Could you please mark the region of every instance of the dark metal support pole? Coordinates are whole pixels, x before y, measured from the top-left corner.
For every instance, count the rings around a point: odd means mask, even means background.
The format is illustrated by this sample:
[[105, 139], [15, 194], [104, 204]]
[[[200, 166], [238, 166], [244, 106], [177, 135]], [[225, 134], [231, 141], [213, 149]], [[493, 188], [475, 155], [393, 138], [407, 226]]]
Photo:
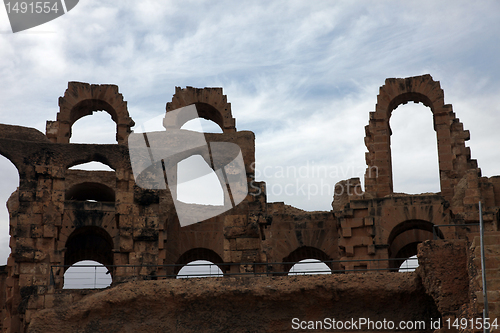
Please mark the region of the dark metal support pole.
[[[485, 263], [484, 244], [484, 229], [482, 211], [482, 204], [479, 200], [479, 210], [480, 232], [480, 239], [481, 261], [482, 275], [482, 279], [483, 289], [482, 287], [484, 303], [483, 316], [483, 326], [485, 322], [485, 319], [489, 317], [488, 304], [487, 292], [486, 277], [486, 267]], [[490, 332], [489, 328], [484, 328], [484, 333], [488, 333]]]

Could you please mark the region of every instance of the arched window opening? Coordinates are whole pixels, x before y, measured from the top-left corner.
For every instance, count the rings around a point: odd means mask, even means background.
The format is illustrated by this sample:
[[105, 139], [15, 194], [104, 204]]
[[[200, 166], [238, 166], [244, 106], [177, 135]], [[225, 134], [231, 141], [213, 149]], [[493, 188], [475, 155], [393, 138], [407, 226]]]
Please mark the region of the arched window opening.
[[413, 272], [419, 266], [418, 261], [417, 255], [413, 255], [407, 259], [401, 264], [399, 268], [399, 272]]
[[4, 265], [7, 263], [7, 259], [10, 252], [9, 243], [10, 238], [9, 233], [9, 213], [5, 204], [11, 195], [19, 185], [19, 174], [17, 169], [12, 162], [0, 154], [0, 172], [2, 176], [1, 181], [2, 187], [2, 191], [0, 191], [0, 202], [3, 203], [0, 208], [0, 249], [2, 249], [0, 259], [0, 265]]
[[65, 192], [65, 200], [88, 201], [111, 202], [115, 202], [115, 194], [114, 190], [105, 185], [98, 183], [89, 182], [85, 182], [73, 186]]
[[204, 133], [223, 133], [222, 129], [221, 128], [218, 124], [213, 121], [202, 118], [195, 118], [185, 123], [181, 128], [182, 129], [194, 131]]
[[196, 111], [199, 117], [200, 118], [212, 121], [217, 124], [221, 128], [223, 128], [224, 120], [222, 114], [213, 106], [209, 104], [205, 103], [197, 102], [199, 103], [195, 103], [196, 109]]
[[71, 135], [70, 142], [73, 143], [100, 144], [113, 144], [117, 143], [116, 138], [116, 124], [108, 112], [95, 112], [90, 116], [84, 116], [76, 121], [71, 128]]
[[292, 272], [292, 268], [295, 267], [293, 272], [296, 272], [311, 268], [311, 269], [320, 267], [321, 269], [326, 271], [324, 267], [325, 266], [328, 268], [330, 273], [332, 268], [336, 270], [340, 268], [335, 265], [332, 266], [331, 259], [328, 255], [321, 250], [314, 247], [306, 246], [302, 246], [291, 252], [288, 256], [283, 259], [284, 265], [284, 272]]
[[332, 274], [330, 267], [323, 262], [319, 260], [315, 259], [304, 259], [293, 265], [289, 271], [288, 276], [297, 275], [304, 275], [325, 274]]
[[205, 260], [197, 260], [189, 263], [182, 267], [177, 274], [177, 278], [188, 278], [209, 277], [223, 277], [223, 272], [217, 265], [212, 262]]
[[[416, 265], [418, 266], [418, 261], [409, 258], [416, 257], [418, 250], [417, 248], [418, 244], [426, 240], [434, 239], [433, 226], [431, 222], [419, 220], [409, 220], [401, 223], [394, 227], [389, 236], [388, 241], [389, 249], [388, 249], [390, 261], [389, 262], [389, 268], [393, 271], [398, 271], [403, 272], [411, 268]], [[443, 233], [439, 230], [434, 231], [439, 238], [444, 239]]]
[[64, 284], [63, 289], [93, 289], [106, 288], [110, 286], [112, 282], [112, 278], [109, 270], [103, 265], [98, 262], [90, 260], [84, 260], [76, 263], [66, 270], [64, 274]]
[[102, 162], [92, 161], [93, 162], [89, 162], [75, 165], [69, 168], [69, 170], [75, 170], [96, 171], [114, 171], [112, 168]]
[[440, 184], [437, 145], [436, 134], [433, 123], [433, 115], [430, 109], [422, 104], [409, 103], [404, 105], [399, 105], [396, 110], [392, 111], [390, 121], [390, 125], [392, 133], [391, 140], [391, 150], [393, 181], [393, 192], [400, 192], [414, 194], [430, 192], [440, 192]]
[[87, 260], [91, 260], [103, 265], [107, 268], [106, 273], [112, 274], [111, 267], [113, 264], [113, 240], [103, 228], [94, 226], [87, 226], [76, 229], [68, 238], [66, 242], [66, 250], [64, 258], [64, 264], [67, 269], [76, 263]]
[[[402, 247], [394, 256], [390, 266], [392, 270], [400, 272], [410, 272], [415, 270], [418, 265], [417, 252], [417, 248], [418, 244], [424, 241], [430, 235], [426, 234], [428, 235], [423, 237], [418, 237], [416, 241], [410, 243]], [[397, 242], [401, 240], [401, 238], [408, 238], [407, 234], [410, 232], [414, 233], [422, 233], [421, 230], [414, 229], [411, 231], [405, 232], [406, 236], [398, 236], [395, 241]]]
[[179, 162], [177, 166], [177, 200], [186, 203], [203, 205], [224, 206], [224, 192], [218, 177], [214, 171], [200, 155], [193, 155]]
[[180, 256], [176, 263], [175, 272], [178, 278], [187, 277], [200, 277], [200, 275], [207, 276], [222, 276], [227, 271], [227, 267], [224, 264], [222, 259], [215, 251], [204, 248], [195, 248], [185, 252], [184, 254]]

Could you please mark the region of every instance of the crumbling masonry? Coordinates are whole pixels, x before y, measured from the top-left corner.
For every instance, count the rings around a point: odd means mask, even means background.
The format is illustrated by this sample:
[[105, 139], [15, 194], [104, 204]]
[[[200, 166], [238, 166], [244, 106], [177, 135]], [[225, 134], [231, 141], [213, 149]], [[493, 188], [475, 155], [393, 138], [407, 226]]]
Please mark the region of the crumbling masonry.
[[[253, 182], [246, 199], [231, 210], [202, 222], [181, 228], [169, 190], [147, 190], [136, 185], [131, 167], [127, 139], [134, 124], [117, 86], [70, 82], [64, 96], [60, 98], [56, 121], [47, 121], [46, 134], [30, 128], [0, 124], [0, 153], [11, 161], [19, 171], [20, 185], [7, 202], [10, 218], [10, 256], [0, 275], [1, 326], [4, 332], [65, 332], [242, 331], [251, 325], [253, 331], [290, 331], [292, 317], [300, 317], [306, 320], [359, 317], [430, 320], [480, 317], [482, 304], [477, 226], [479, 218], [478, 202], [482, 201], [486, 232], [490, 318], [500, 316], [500, 235], [499, 231], [500, 177], [483, 177], [465, 142], [470, 136], [445, 100], [440, 84], [429, 75], [401, 79], [388, 79], [380, 89], [375, 110], [370, 113], [365, 138], [367, 167], [364, 193], [358, 178], [339, 182], [344, 191], [336, 191], [330, 212], [305, 212], [281, 203], [267, 203], [265, 184], [254, 180], [255, 140], [253, 132], [237, 131], [230, 104], [220, 88], [177, 88], [171, 102], [166, 104], [166, 113], [194, 104], [202, 117], [217, 123], [223, 134], [205, 133], [207, 142], [232, 142], [241, 147], [248, 183]], [[437, 140], [441, 192], [413, 195], [393, 193], [389, 118], [393, 110], [410, 101], [422, 103], [431, 109]], [[65, 268], [53, 266], [74, 264], [82, 260], [95, 260], [108, 267], [113, 277], [113, 287], [99, 291], [62, 290]], [[116, 125], [116, 144], [70, 144], [71, 129], [74, 122], [99, 110], [108, 111]], [[255, 272], [254, 276], [177, 280], [164, 277], [176, 273], [180, 269], [161, 265], [186, 264], [194, 260], [208, 260], [218, 265], [224, 273]], [[256, 266], [250, 263], [295, 262], [309, 258], [338, 261], [328, 265], [346, 274], [292, 277], [281, 276], [291, 265]], [[402, 261], [388, 261], [379, 259], [407, 258], [418, 253], [420, 266], [414, 273], [374, 272], [370, 269], [397, 268]], [[68, 169], [73, 166], [92, 161], [102, 162], [115, 171], [85, 171]], [[460, 225], [435, 228], [436, 225]], [[433, 230], [439, 240], [433, 240]], [[433, 332], [428, 326], [423, 332]]]

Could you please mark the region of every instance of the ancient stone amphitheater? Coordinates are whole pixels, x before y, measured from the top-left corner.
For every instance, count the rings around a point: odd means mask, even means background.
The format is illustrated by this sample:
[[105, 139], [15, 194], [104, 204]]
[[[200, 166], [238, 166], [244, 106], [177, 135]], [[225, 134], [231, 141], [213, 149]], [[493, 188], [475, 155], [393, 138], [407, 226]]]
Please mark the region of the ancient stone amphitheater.
[[[363, 190], [358, 178], [338, 182], [331, 211], [306, 212], [282, 203], [267, 203], [265, 183], [254, 180], [255, 138], [251, 131], [237, 131], [229, 103], [221, 88], [177, 88], [171, 102], [166, 104], [166, 113], [195, 104], [200, 116], [218, 124], [223, 132], [205, 134], [206, 142], [229, 142], [240, 146], [249, 193], [230, 210], [198, 223], [181, 226], [175, 204], [176, 198], [168, 188], [148, 189], [137, 185], [131, 165], [128, 142], [133, 122], [117, 86], [70, 82], [64, 96], [60, 98], [56, 121], [48, 121], [45, 135], [36, 129], [0, 124], [0, 153], [12, 162], [19, 172], [20, 185], [7, 202], [10, 218], [10, 254], [7, 265], [0, 268], [1, 327], [4, 332], [282, 332], [305, 329], [307, 325], [329, 318], [344, 322], [365, 318], [375, 321], [421, 321], [427, 324], [413, 332], [432, 332], [440, 328], [430, 324], [440, 319], [442, 331], [474, 331], [469, 327], [445, 327], [456, 320], [481, 318], [483, 307], [479, 238], [479, 204], [481, 200], [485, 227], [486, 266], [490, 319], [500, 316], [500, 235], [499, 231], [500, 177], [483, 177], [465, 142], [470, 136], [445, 100], [440, 84], [429, 75], [399, 79], [387, 79], [377, 97], [375, 111], [370, 113], [365, 137], [367, 166]], [[410, 101], [422, 103], [432, 111], [437, 141], [441, 192], [415, 195], [393, 193], [389, 119], [394, 108]], [[108, 112], [116, 124], [116, 144], [70, 144], [71, 129], [74, 122], [99, 110]], [[108, 268], [114, 283], [107, 289], [63, 289], [65, 269], [82, 260], [95, 260]], [[224, 276], [216, 278], [173, 279], [182, 266], [195, 260], [207, 260], [218, 265]], [[317, 259], [326, 263], [333, 273], [324, 275], [286, 275], [291, 266], [304, 259]], [[114, 171], [83, 171], [69, 168], [93, 160], [109, 166]], [[398, 273], [399, 264], [417, 253], [419, 266], [415, 272]], [[162, 167], [175, 173], [175, 162]], [[365, 325], [359, 331], [377, 331]], [[200, 212], [210, 207], [195, 206]]]

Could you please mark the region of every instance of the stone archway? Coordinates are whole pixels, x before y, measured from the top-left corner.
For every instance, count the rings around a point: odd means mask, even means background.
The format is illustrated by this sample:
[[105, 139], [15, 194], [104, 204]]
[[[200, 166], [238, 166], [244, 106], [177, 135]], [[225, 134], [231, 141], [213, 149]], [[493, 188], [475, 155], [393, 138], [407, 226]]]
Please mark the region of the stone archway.
[[65, 200], [74, 200], [83, 201], [90, 200], [108, 202], [115, 202], [115, 191], [111, 188], [103, 184], [95, 182], [84, 182], [74, 185], [65, 191]]
[[[113, 264], [113, 240], [109, 234], [102, 228], [94, 226], [88, 226], [79, 228], [72, 232], [66, 241], [66, 249], [64, 257], [64, 266], [70, 266], [82, 260], [94, 260], [108, 267], [109, 270], [112, 271], [111, 267]], [[65, 267], [66, 270], [69, 267]]]
[[[284, 272], [288, 272], [294, 264], [306, 259], [315, 259], [323, 262], [333, 260], [326, 253], [321, 250], [314, 247], [306, 246], [302, 246], [291, 252], [287, 257], [283, 258], [284, 268]], [[331, 269], [339, 264], [333, 266], [331, 262], [325, 262], [326, 265]], [[339, 269], [336, 266], [335, 269]]]
[[[390, 78], [386, 80], [377, 98], [376, 111], [370, 113], [370, 122], [365, 128], [366, 135], [365, 142], [368, 151], [366, 155], [367, 171], [365, 175], [365, 182], [366, 192], [378, 197], [383, 197], [393, 193], [392, 166], [390, 141], [391, 131], [389, 122], [392, 111], [400, 105], [410, 101], [421, 103], [430, 108], [433, 114], [433, 122], [437, 137], [441, 193], [447, 200], [451, 200], [454, 192], [453, 188], [456, 183], [465, 173], [469, 169], [477, 168], [477, 162], [470, 159], [470, 149], [466, 147], [464, 142], [469, 139], [469, 132], [463, 130], [463, 124], [456, 118], [451, 105], [444, 103], [444, 93], [438, 81], [434, 81], [430, 75], [425, 75], [401, 79]], [[374, 168], [378, 172], [373, 172]]]
[[[417, 254], [417, 245], [426, 240], [432, 240], [434, 235], [433, 228], [434, 224], [430, 222], [421, 220], [409, 220], [400, 223], [394, 227], [389, 235], [387, 242], [389, 246], [388, 251], [390, 261], [388, 266], [392, 269], [396, 269], [399, 268], [405, 259]], [[437, 236], [441, 239], [445, 239], [442, 233], [439, 229], [435, 231]]]
[[[212, 121], [219, 125], [224, 133], [232, 132], [236, 132], [235, 120], [232, 116], [231, 108], [231, 104], [227, 102], [227, 96], [223, 95], [222, 88], [209, 88], [199, 89], [191, 87], [187, 87], [183, 89], [176, 87], [176, 91], [172, 99], [172, 102], [168, 102], [166, 106], [166, 111], [167, 113], [186, 106], [195, 105], [199, 117]], [[179, 128], [185, 123], [193, 118], [185, 118], [177, 124]]]
[[68, 82], [68, 88], [65, 92], [64, 97], [59, 97], [59, 103], [60, 111], [58, 112], [56, 121], [47, 121], [46, 132], [47, 137], [53, 142], [62, 143], [68, 143], [71, 136], [71, 127], [79, 118], [89, 115], [98, 110], [103, 110], [110, 114], [113, 120], [116, 124], [116, 137], [118, 144], [126, 144], [129, 133], [131, 133], [131, 128], [135, 123], [130, 117], [127, 108], [127, 103], [123, 100], [123, 96], [118, 91], [118, 86], [114, 85], [91, 85], [87, 83], [75, 82]]
[[[195, 248], [187, 251], [179, 257], [175, 265], [185, 265], [191, 262], [198, 260], [205, 260], [213, 263], [218, 266], [223, 273], [225, 273], [229, 270], [222, 259], [217, 253], [212, 250], [204, 248]], [[176, 266], [174, 271], [177, 276], [179, 270], [184, 266]]]

